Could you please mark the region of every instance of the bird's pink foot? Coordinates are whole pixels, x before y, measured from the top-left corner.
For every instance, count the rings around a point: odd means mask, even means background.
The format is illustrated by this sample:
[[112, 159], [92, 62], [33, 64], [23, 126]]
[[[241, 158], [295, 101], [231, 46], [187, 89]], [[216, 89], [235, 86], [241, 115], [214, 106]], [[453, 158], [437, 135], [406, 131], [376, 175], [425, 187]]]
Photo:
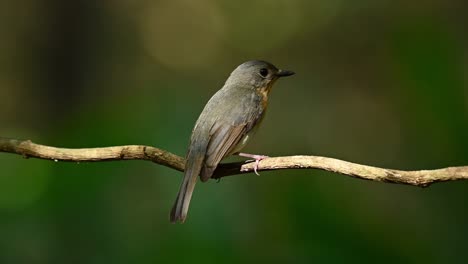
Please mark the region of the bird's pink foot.
[[238, 153], [239, 156], [245, 157], [253, 159], [254, 160], [249, 160], [245, 161], [248, 162], [255, 161], [254, 172], [255, 174], [259, 176], [259, 173], [257, 172], [258, 166], [261, 160], [268, 158], [268, 156], [262, 155], [251, 154], [245, 153]]

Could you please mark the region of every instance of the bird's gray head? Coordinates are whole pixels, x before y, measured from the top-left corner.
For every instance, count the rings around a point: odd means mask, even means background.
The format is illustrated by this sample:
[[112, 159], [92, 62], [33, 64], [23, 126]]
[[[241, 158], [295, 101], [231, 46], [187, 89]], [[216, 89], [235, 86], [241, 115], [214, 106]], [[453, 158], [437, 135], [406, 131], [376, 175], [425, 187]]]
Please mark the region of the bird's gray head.
[[259, 89], [265, 89], [269, 90], [274, 82], [281, 77], [289, 76], [294, 74], [294, 72], [286, 70], [280, 70], [270, 63], [263, 61], [255, 60], [245, 62], [237, 67], [231, 74], [226, 82], [226, 86], [248, 87]]

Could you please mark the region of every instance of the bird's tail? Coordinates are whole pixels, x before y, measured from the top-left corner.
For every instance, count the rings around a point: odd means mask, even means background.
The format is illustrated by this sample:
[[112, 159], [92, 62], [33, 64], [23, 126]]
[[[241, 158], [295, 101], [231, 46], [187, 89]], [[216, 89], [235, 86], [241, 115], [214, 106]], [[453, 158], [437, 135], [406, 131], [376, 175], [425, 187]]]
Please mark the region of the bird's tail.
[[175, 202], [172, 208], [170, 215], [170, 221], [174, 223], [178, 221], [183, 223], [186, 219], [189, 206], [193, 191], [197, 180], [198, 174], [193, 172], [193, 169], [190, 169], [185, 172], [183, 181], [181, 185]]

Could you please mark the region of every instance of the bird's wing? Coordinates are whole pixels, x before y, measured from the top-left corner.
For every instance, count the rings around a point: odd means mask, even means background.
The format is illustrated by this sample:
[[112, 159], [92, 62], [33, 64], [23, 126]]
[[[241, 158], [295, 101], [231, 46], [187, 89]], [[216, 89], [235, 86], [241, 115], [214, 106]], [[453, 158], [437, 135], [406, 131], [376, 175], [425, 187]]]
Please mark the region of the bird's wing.
[[210, 131], [210, 138], [207, 147], [204, 161], [200, 176], [202, 181], [206, 181], [210, 179], [215, 169], [222, 159], [231, 153], [255, 125], [261, 117], [262, 113], [254, 109], [257, 111], [252, 111], [239, 118], [234, 124], [225, 122], [218, 120], [213, 126]]
[[217, 166], [222, 159], [234, 148], [235, 148], [240, 141], [246, 133], [246, 126], [244, 125], [232, 126], [234, 125], [218, 125], [212, 132], [205, 156], [204, 163], [200, 175], [202, 181], [207, 181], [212, 175]]

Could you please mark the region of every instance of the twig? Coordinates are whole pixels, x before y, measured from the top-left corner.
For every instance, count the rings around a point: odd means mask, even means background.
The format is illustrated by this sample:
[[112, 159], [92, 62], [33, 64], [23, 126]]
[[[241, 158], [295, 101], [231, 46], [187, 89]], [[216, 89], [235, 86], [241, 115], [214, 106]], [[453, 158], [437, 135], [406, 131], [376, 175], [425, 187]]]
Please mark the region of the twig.
[[[426, 187], [433, 183], [447, 181], [464, 180], [468, 179], [468, 166], [453, 167], [431, 170], [406, 171], [380, 168], [353, 163], [331, 158], [316, 156], [288, 156], [267, 158], [260, 162], [258, 170], [299, 169], [316, 169], [329, 171], [361, 179], [391, 183], [404, 184], [422, 187]], [[120, 146], [97, 148], [83, 148], [79, 149], [59, 148], [36, 144], [28, 140], [9, 139], [0, 137], [0, 152], [19, 154], [26, 158], [36, 158], [56, 161], [79, 162], [93, 162], [123, 160], [146, 160], [181, 171], [183, 171], [185, 162], [183, 158], [171, 153], [154, 147], [137, 145]], [[254, 163], [226, 163], [218, 166], [213, 178], [218, 179], [227, 176], [253, 172]]]

